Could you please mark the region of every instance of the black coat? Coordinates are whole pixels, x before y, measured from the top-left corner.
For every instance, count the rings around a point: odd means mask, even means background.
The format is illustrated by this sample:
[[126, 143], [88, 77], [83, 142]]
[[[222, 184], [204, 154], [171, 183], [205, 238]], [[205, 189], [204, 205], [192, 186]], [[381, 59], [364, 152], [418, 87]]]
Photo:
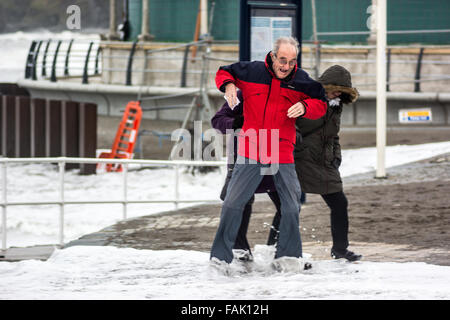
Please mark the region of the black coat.
[[296, 144], [294, 152], [295, 165], [300, 184], [303, 192], [319, 194], [327, 194], [342, 191], [343, 187], [342, 182], [338, 168], [341, 162], [341, 150], [338, 133], [340, 129], [340, 120], [343, 106], [341, 102], [338, 106], [328, 106], [327, 112], [325, 116], [317, 120], [312, 120], [301, 118], [297, 119], [296, 124], [297, 131], [301, 133], [302, 137], [302, 142]]

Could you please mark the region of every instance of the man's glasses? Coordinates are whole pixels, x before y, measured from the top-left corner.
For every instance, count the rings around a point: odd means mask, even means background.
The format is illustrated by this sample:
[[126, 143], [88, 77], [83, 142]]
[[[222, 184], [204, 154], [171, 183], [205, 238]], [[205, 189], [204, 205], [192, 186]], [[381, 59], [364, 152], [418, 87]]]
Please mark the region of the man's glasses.
[[288, 60], [285, 58], [278, 58], [275, 54], [274, 57], [278, 60], [281, 65], [284, 65], [289, 64], [289, 67], [293, 67], [297, 64], [297, 60], [286, 61]]

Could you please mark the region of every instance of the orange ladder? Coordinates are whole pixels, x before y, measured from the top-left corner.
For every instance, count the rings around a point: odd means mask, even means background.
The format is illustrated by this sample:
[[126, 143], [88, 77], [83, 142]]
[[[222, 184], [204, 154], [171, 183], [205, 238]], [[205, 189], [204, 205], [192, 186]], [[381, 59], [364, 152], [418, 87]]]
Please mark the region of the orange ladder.
[[[142, 110], [139, 101], [130, 101], [127, 105], [121, 121], [112, 147], [111, 152], [102, 152], [99, 156], [99, 158], [121, 159], [131, 159], [133, 155], [133, 152], [142, 116]], [[106, 172], [122, 172], [122, 164], [111, 164], [109, 162], [106, 166]], [[99, 168], [100, 164], [98, 164], [97, 169]]]

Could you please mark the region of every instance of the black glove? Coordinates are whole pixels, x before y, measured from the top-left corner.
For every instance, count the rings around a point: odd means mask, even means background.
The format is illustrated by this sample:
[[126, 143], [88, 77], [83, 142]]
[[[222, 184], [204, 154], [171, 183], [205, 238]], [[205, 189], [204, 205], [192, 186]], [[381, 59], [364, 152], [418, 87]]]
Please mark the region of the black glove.
[[337, 158], [334, 158], [332, 162], [332, 166], [337, 169], [339, 168], [341, 163], [341, 159]]
[[244, 123], [244, 116], [242, 115], [237, 115], [234, 119], [232, 127], [234, 130], [242, 128], [242, 127]]
[[300, 145], [303, 141], [303, 138], [300, 132], [298, 131], [296, 131], [296, 145]]

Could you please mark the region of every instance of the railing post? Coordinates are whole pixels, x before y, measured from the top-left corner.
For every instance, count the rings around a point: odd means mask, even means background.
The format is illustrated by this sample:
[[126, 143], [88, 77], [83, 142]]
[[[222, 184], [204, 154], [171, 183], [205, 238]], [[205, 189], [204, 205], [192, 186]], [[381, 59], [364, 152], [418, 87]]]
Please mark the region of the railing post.
[[99, 60], [100, 53], [102, 52], [102, 49], [100, 45], [99, 45], [97, 50], [95, 62], [95, 69], [94, 73], [97, 74], [99, 74], [98, 64]]
[[387, 82], [386, 87], [386, 91], [390, 91], [390, 87], [389, 82], [390, 82], [390, 78], [391, 54], [391, 49], [390, 47], [387, 51], [387, 59], [386, 82]]
[[46, 45], [42, 62], [42, 76], [45, 77], [46, 75], [46, 62], [48, 50], [51, 42], [51, 39], [49, 39]]
[[7, 235], [7, 181], [7, 162], [3, 162], [2, 165], [2, 191], [3, 197], [2, 195], [3, 200], [2, 213], [2, 250], [5, 251], [6, 249]]
[[126, 163], [122, 165], [123, 171], [123, 218], [124, 220], [127, 219], [127, 185], [128, 167], [128, 163]]
[[64, 75], [67, 76], [69, 75], [69, 66], [68, 68], [69, 62], [69, 58], [72, 46], [74, 39], [71, 39], [68, 47], [65, 60]]
[[213, 117], [212, 110], [207, 92], [207, 86], [209, 71], [209, 61], [208, 57], [211, 52], [210, 42], [209, 41], [205, 51], [205, 52], [202, 56], [203, 60], [202, 61], [202, 70], [200, 88], [200, 92], [202, 100], [202, 107], [201, 120], [204, 117], [203, 112], [207, 112], [207, 118], [210, 119]]
[[64, 182], [65, 164], [65, 160], [60, 160], [58, 163], [59, 169], [60, 191], [60, 204], [59, 225], [59, 243], [61, 247], [64, 245]]
[[179, 198], [179, 165], [175, 165], [174, 167], [175, 173], [175, 209], [178, 210], [179, 206], [178, 202]]
[[32, 68], [31, 72], [31, 76], [32, 80], [37, 80], [36, 69], [37, 71], [37, 61], [40, 49], [42, 45], [43, 41], [41, 40], [39, 43], [34, 55]]
[[321, 46], [320, 42], [317, 41], [315, 45], [314, 54], [315, 52], [315, 64], [314, 68], [315, 72], [315, 79], [318, 79], [319, 77], [321, 61]]
[[[133, 58], [138, 40], [135, 40], [133, 43], [128, 59], [128, 62], [126, 74], [126, 84], [127, 86], [131, 86], [132, 80], [131, 82], [132, 70]], [[142, 71], [145, 72], [145, 70]]]
[[420, 87], [421, 69], [423, 55], [424, 49], [423, 46], [420, 50], [418, 57], [415, 76], [415, 81], [414, 92], [420, 92]]
[[58, 41], [57, 46], [55, 51], [52, 65], [51, 78], [50, 82], [56, 82], [56, 64], [59, 51], [59, 49], [61, 45], [62, 41], [60, 41], [62, 40]]
[[90, 55], [91, 50], [93, 45], [93, 42], [90, 42], [86, 57], [85, 62], [83, 73], [82, 82], [84, 84], [88, 84], [88, 66]]
[[190, 50], [190, 45], [187, 45], [184, 52], [183, 63], [182, 62], [181, 80], [180, 87], [186, 87], [186, 76], [187, 66], [188, 54]]
[[37, 41], [33, 40], [30, 46], [26, 62], [25, 73], [25, 79], [31, 78], [32, 76], [32, 69], [34, 58], [35, 51], [36, 49]]

